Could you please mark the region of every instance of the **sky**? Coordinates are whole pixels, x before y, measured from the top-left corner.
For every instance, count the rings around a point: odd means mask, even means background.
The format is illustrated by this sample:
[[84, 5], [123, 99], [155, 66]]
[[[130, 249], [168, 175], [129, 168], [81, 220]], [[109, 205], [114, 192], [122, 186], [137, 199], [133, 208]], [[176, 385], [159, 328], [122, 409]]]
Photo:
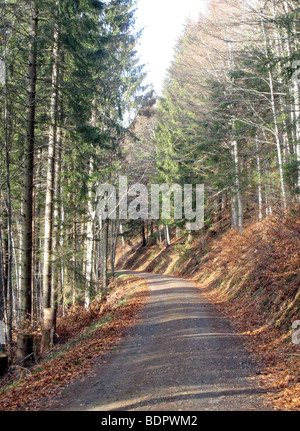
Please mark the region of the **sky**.
[[156, 92], [160, 95], [164, 78], [173, 56], [173, 51], [177, 40], [183, 29], [186, 18], [197, 19], [199, 12], [205, 12], [209, 0], [138, 0], [138, 9], [136, 13], [136, 30], [144, 29], [138, 50], [141, 63], [146, 65], [145, 70], [149, 72], [145, 83], [153, 83]]

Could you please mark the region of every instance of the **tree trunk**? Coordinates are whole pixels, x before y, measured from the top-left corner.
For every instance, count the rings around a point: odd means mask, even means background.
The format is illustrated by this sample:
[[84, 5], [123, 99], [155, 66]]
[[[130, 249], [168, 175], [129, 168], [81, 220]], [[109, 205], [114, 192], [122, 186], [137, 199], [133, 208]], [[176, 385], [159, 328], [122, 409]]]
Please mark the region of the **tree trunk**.
[[12, 275], [12, 259], [13, 255], [12, 242], [12, 216], [11, 197], [10, 174], [10, 154], [8, 138], [8, 86], [7, 69], [5, 75], [5, 93], [4, 116], [4, 121], [5, 133], [4, 132], [5, 149], [6, 180], [7, 196], [6, 202], [7, 212], [7, 260], [6, 283], [7, 292], [6, 307], [6, 334], [8, 343], [11, 343], [12, 339], [12, 331], [13, 309], [13, 298]]
[[[285, 185], [283, 171], [283, 167], [281, 147], [280, 137], [277, 116], [275, 100], [274, 87], [273, 78], [270, 65], [268, 61], [268, 70], [269, 84], [271, 100], [271, 105], [273, 117], [274, 127], [274, 131], [276, 143], [278, 162], [282, 197], [282, 202], [285, 210], [287, 206]], [[265, 53], [268, 58], [268, 39], [263, 21], [262, 22], [262, 26], [264, 38], [265, 48]]]
[[[114, 279], [115, 275], [115, 265], [116, 251], [119, 233], [120, 225], [120, 220], [116, 221], [116, 223], [113, 219], [111, 222], [112, 226], [111, 235], [112, 240], [111, 243], [111, 266], [112, 276]], [[113, 229], [113, 227], [115, 224], [115, 229]]]
[[239, 175], [239, 167], [238, 152], [237, 141], [233, 141], [233, 148], [234, 170], [234, 228], [239, 228], [242, 232], [243, 228], [243, 207], [241, 193]]
[[30, 41], [28, 65], [28, 81], [26, 107], [26, 120], [25, 143], [24, 147], [25, 157], [23, 180], [23, 196], [22, 209], [23, 214], [22, 249], [21, 287], [20, 292], [20, 318], [21, 322], [25, 321], [26, 317], [31, 315], [31, 294], [32, 272], [32, 225], [33, 219], [32, 215], [33, 201], [33, 178], [35, 139], [35, 112], [36, 104], [35, 100], [36, 94], [36, 84], [37, 72], [36, 68], [37, 62], [37, 50], [36, 45], [37, 41], [38, 19], [38, 8], [35, 0], [31, 0], [30, 3], [32, 14], [31, 18], [30, 31], [31, 40]]
[[162, 234], [161, 227], [158, 223], [157, 225], [158, 237], [160, 245], [162, 242]]
[[6, 307], [5, 287], [4, 268], [4, 264], [2, 240], [2, 229], [0, 225], [0, 321], [3, 321], [4, 317], [4, 310]]
[[166, 247], [169, 247], [170, 246], [170, 242], [169, 229], [168, 225], [165, 225], [164, 228], [165, 237], [165, 241]]
[[34, 360], [33, 347], [33, 335], [23, 334], [19, 334], [18, 337], [17, 341], [16, 362], [19, 365], [25, 366], [26, 365], [33, 362]]
[[262, 197], [262, 193], [261, 174], [261, 168], [260, 155], [260, 151], [258, 139], [256, 136], [256, 146], [257, 160], [257, 164], [258, 184], [258, 192], [259, 212], [259, 220], [261, 221], [263, 218]]
[[121, 236], [122, 246], [124, 249], [125, 245], [125, 242], [123, 234], [123, 226], [120, 222], [120, 230]]
[[[86, 285], [85, 300], [85, 304], [86, 310], [89, 306], [94, 294], [93, 289], [93, 254], [94, 244], [93, 229], [95, 213], [92, 206], [92, 192], [91, 187], [89, 187], [88, 196], [88, 209], [89, 219], [87, 223], [86, 238]], [[92, 175], [93, 171], [93, 161], [91, 157], [89, 165], [89, 174]]]
[[300, 70], [299, 70], [295, 72], [294, 81], [294, 95], [295, 113], [296, 135], [296, 150], [298, 166], [297, 185], [297, 189], [298, 199], [300, 203], [300, 101], [299, 80]]
[[43, 327], [42, 335], [41, 348], [41, 354], [43, 354], [48, 350], [51, 345], [54, 345], [54, 341], [56, 341], [51, 337], [54, 337], [53, 328], [55, 328], [56, 320], [56, 310], [53, 308], [44, 308]]
[[53, 219], [53, 199], [54, 191], [55, 169], [55, 153], [56, 147], [57, 125], [58, 88], [58, 32], [56, 28], [54, 36], [54, 42], [53, 55], [54, 61], [52, 75], [52, 90], [50, 112], [50, 119], [51, 123], [49, 131], [48, 156], [47, 171], [46, 199], [45, 204], [45, 226], [44, 253], [43, 278], [44, 308], [49, 308], [51, 305], [51, 269], [52, 247]]
[[101, 246], [100, 252], [101, 268], [101, 275], [102, 291], [105, 291], [107, 287], [107, 268], [108, 246], [108, 221], [105, 221], [100, 228], [101, 230], [100, 236]]
[[[54, 36], [53, 59], [52, 82], [52, 91], [50, 109], [50, 123], [51, 121], [49, 132], [48, 151], [47, 174], [46, 189], [45, 212], [44, 248], [43, 278], [44, 311], [51, 308], [51, 294], [53, 294], [53, 287], [51, 286], [52, 278], [52, 272], [54, 269], [52, 263], [53, 243], [52, 245], [53, 229], [53, 203], [55, 179], [55, 157], [57, 133], [57, 118], [58, 96], [58, 31], [55, 27]], [[44, 326], [42, 336], [42, 347], [43, 353], [47, 348], [47, 343], [50, 343], [52, 335], [48, 334], [48, 329]], [[51, 332], [56, 319], [53, 316], [53, 323], [50, 329]], [[48, 323], [44, 318], [44, 325]], [[54, 315], [56, 310], [53, 307]]]
[[141, 225], [142, 241], [143, 246], [144, 248], [147, 244], [145, 230], [145, 222], [143, 219]]

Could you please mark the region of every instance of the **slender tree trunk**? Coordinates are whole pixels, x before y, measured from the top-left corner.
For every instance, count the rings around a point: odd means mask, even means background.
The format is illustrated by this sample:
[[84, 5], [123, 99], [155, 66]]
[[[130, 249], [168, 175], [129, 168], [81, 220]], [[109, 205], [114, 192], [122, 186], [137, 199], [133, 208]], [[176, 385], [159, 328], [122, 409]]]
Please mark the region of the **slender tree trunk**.
[[121, 222], [120, 225], [120, 230], [122, 243], [122, 247], [125, 247], [125, 242], [124, 238], [122, 234], [123, 234], [123, 226]]
[[72, 304], [75, 305], [77, 299], [76, 290], [76, 279], [77, 261], [76, 257], [77, 253], [77, 229], [76, 214], [75, 193], [74, 191], [73, 197], [73, 201], [74, 205], [73, 206], [73, 222], [72, 237], [73, 255], [72, 260], [73, 264], [72, 283]]
[[142, 241], [143, 246], [144, 248], [147, 244], [145, 230], [145, 222], [146, 221], [142, 220], [141, 225]]
[[[120, 225], [120, 220], [116, 221], [112, 220], [111, 222], [112, 224], [111, 239], [112, 237], [111, 246], [111, 266], [112, 276], [114, 279], [115, 275], [115, 265], [116, 251], [119, 233]], [[113, 229], [113, 227], [115, 224], [115, 229]]]
[[46, 189], [45, 213], [44, 250], [43, 275], [44, 316], [45, 314], [42, 342], [42, 351], [45, 351], [49, 347], [50, 337], [47, 332], [49, 329], [49, 316], [53, 316], [53, 326], [55, 322], [55, 313], [49, 313], [46, 317], [45, 310], [51, 308], [51, 296], [52, 290], [51, 283], [52, 279], [51, 274], [53, 270], [52, 260], [53, 248], [53, 204], [55, 177], [55, 157], [57, 134], [57, 119], [58, 97], [58, 31], [55, 27], [54, 36], [53, 59], [52, 82], [52, 91], [50, 107], [50, 121], [51, 123], [49, 131], [48, 152], [47, 174]]
[[5, 132], [4, 130], [5, 152], [6, 178], [7, 200], [6, 198], [7, 221], [7, 272], [6, 276], [7, 298], [6, 303], [7, 309], [6, 316], [7, 314], [6, 325], [6, 334], [8, 343], [11, 343], [12, 339], [13, 306], [13, 297], [12, 274], [12, 259], [13, 255], [12, 242], [12, 217], [11, 196], [10, 173], [10, 155], [8, 129], [8, 83], [7, 68], [5, 74], [5, 92], [4, 115], [4, 124]]
[[233, 141], [233, 149], [234, 171], [234, 198], [235, 196], [234, 203], [234, 224], [235, 228], [239, 228], [242, 232], [243, 228], [243, 206], [242, 201], [240, 184], [239, 175], [239, 165], [238, 150], [237, 141]]
[[165, 240], [166, 247], [169, 247], [171, 243], [170, 242], [169, 227], [170, 226], [166, 225], [164, 226]]
[[[94, 240], [93, 229], [95, 213], [92, 206], [92, 192], [91, 187], [89, 187], [88, 196], [88, 209], [89, 219], [87, 223], [87, 227], [86, 234], [87, 234], [86, 241], [86, 284], [85, 301], [85, 305], [87, 309], [94, 294], [93, 289], [93, 258]], [[89, 165], [89, 174], [92, 175], [93, 171], [93, 161], [91, 157]]]
[[4, 252], [3, 241], [2, 228], [0, 224], [0, 321], [4, 321], [3, 320], [5, 316], [6, 304], [6, 284], [4, 264]]
[[300, 70], [297, 72], [295, 72], [294, 83], [294, 95], [295, 113], [296, 135], [296, 150], [298, 167], [297, 184], [297, 191], [299, 203], [300, 201], [300, 98], [299, 83], [300, 79], [297, 77], [300, 76]]
[[[278, 164], [280, 179], [282, 198], [282, 203], [285, 210], [287, 206], [286, 194], [284, 178], [283, 171], [283, 167], [282, 154], [279, 130], [277, 116], [275, 98], [274, 85], [272, 73], [270, 64], [268, 61], [268, 70], [269, 84], [271, 101], [272, 115], [273, 113], [274, 130], [277, 152], [278, 160]], [[263, 21], [262, 20], [263, 36], [264, 34], [265, 53], [268, 58], [268, 39]]]
[[21, 284], [20, 295], [20, 317], [21, 323], [25, 321], [26, 317], [31, 315], [31, 295], [32, 273], [32, 228], [33, 218], [32, 214], [33, 204], [33, 178], [35, 139], [36, 80], [37, 74], [37, 42], [38, 20], [38, 9], [36, 0], [30, 0], [30, 5], [32, 13], [30, 28], [30, 39], [28, 66], [28, 81], [26, 107], [26, 120], [25, 143], [24, 147], [25, 157], [23, 180], [23, 198], [22, 207], [23, 211], [22, 252]]
[[54, 40], [53, 57], [54, 61], [52, 75], [52, 90], [50, 110], [50, 119], [51, 123], [49, 131], [48, 156], [47, 171], [46, 197], [45, 206], [45, 225], [44, 254], [43, 277], [43, 283], [44, 305], [45, 308], [49, 308], [51, 304], [51, 264], [52, 244], [53, 222], [53, 202], [55, 173], [55, 156], [57, 132], [57, 117], [58, 95], [58, 31], [55, 30]]
[[107, 287], [107, 267], [108, 247], [108, 221], [105, 221], [100, 228], [101, 230], [100, 234], [101, 248], [100, 252], [101, 254], [101, 274], [102, 292], [103, 290], [104, 292]]
[[160, 224], [158, 222], [157, 227], [159, 241], [160, 245], [162, 242], [162, 232]]
[[61, 216], [61, 208], [58, 202], [59, 197], [61, 193], [60, 179], [61, 169], [61, 146], [62, 134], [59, 127], [57, 130], [57, 147], [55, 165], [54, 197], [53, 225], [53, 247], [52, 258], [51, 265], [52, 263], [51, 282], [52, 289], [51, 302], [51, 307], [54, 311], [54, 322], [51, 330], [52, 332], [50, 337], [53, 344], [55, 344], [56, 319], [58, 307], [59, 286], [60, 274], [60, 270], [58, 266], [59, 255], [58, 251], [58, 247], [60, 236], [60, 225], [59, 227]]
[[262, 192], [261, 173], [261, 168], [260, 155], [260, 151], [258, 139], [256, 136], [256, 145], [257, 161], [257, 165], [258, 185], [258, 192], [259, 212], [259, 220], [261, 221], [263, 218], [262, 197]]
[[41, 249], [41, 213], [39, 205], [37, 205], [37, 198], [38, 194], [41, 189], [42, 185], [41, 177], [42, 159], [42, 148], [37, 153], [35, 165], [36, 165], [34, 186], [33, 201], [34, 220], [33, 221], [33, 242], [32, 265], [33, 269], [32, 286], [32, 303], [33, 316], [36, 318], [42, 318], [42, 309], [41, 305], [42, 295], [42, 287], [41, 262], [40, 255], [37, 251]]

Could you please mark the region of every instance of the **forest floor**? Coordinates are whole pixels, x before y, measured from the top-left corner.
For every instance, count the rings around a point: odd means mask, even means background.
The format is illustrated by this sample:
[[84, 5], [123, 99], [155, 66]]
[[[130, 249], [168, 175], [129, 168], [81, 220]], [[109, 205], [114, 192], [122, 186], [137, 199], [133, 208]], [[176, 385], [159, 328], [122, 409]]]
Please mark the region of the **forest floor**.
[[[300, 250], [300, 217], [294, 216], [281, 221], [275, 218], [247, 226], [243, 234], [234, 231], [210, 232], [204, 237], [197, 237], [189, 244], [184, 237], [173, 239], [170, 248], [160, 244], [141, 247], [137, 242], [126, 246], [119, 255], [118, 268], [129, 269], [128, 274], [118, 277], [107, 303], [91, 316], [76, 312], [59, 325], [61, 334], [67, 341], [52, 352], [49, 358], [31, 369], [27, 377], [2, 383], [8, 385], [0, 395], [0, 410], [179, 410], [300, 410], [300, 346], [292, 343], [292, 322], [299, 320]], [[133, 271], [143, 279], [132, 278]], [[152, 292], [147, 289], [146, 279]]]
[[51, 402], [63, 389], [69, 383], [89, 374], [96, 363], [102, 362], [101, 358], [109, 352], [113, 352], [119, 342], [127, 333], [137, 320], [147, 298], [149, 294], [149, 289], [146, 283], [138, 277], [123, 275], [115, 280], [111, 285], [105, 301], [94, 301], [87, 312], [82, 306], [74, 308], [58, 321], [57, 332], [61, 341], [43, 358], [30, 368], [12, 366], [9, 373], [0, 380], [0, 411], [31, 411], [51, 409]]
[[242, 338], [233, 331], [228, 320], [224, 319], [209, 301], [202, 295], [193, 282], [165, 276], [143, 273], [139, 275], [148, 282], [152, 293], [146, 304], [140, 319], [118, 346], [118, 351], [111, 355], [101, 358], [94, 367], [92, 375], [87, 376], [68, 385], [51, 405], [51, 410], [76, 411], [202, 411], [266, 410], [271, 409], [262, 398], [263, 388], [258, 385], [257, 377], [258, 368], [244, 347]]

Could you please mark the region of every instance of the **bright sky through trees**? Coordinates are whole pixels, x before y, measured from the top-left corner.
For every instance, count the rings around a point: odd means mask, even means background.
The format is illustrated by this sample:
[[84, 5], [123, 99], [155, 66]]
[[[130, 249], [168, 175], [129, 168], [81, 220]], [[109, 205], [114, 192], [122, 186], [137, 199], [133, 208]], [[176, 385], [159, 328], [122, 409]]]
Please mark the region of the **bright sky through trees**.
[[160, 94], [165, 73], [171, 61], [176, 41], [182, 30], [184, 22], [188, 18], [194, 19], [198, 17], [199, 12], [204, 12], [210, 0], [138, 0], [138, 10], [136, 16], [136, 30], [144, 29], [139, 49], [139, 53], [142, 63], [146, 64], [146, 69], [148, 72], [147, 82], [153, 83], [156, 91]]

